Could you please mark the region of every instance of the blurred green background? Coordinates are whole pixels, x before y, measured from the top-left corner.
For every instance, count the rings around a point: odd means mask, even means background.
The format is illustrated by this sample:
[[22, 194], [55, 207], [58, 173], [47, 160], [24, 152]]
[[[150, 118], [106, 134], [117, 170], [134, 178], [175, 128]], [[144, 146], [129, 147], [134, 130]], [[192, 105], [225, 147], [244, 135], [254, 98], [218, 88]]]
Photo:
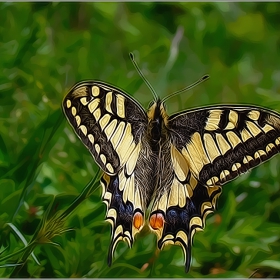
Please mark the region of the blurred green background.
[[[67, 209], [99, 169], [87, 150], [75, 135], [62, 113], [61, 102], [68, 90], [78, 81], [88, 79], [104, 81], [122, 89], [132, 95], [146, 108], [152, 99], [152, 94], [134, 68], [128, 54], [133, 52], [141, 69], [161, 98], [190, 84], [206, 73], [210, 75], [211, 79], [189, 91], [167, 101], [167, 109], [170, 115], [183, 109], [223, 103], [253, 104], [269, 108], [280, 112], [280, 34], [280, 3], [146, 3], [0, 3], [0, 51], [1, 55], [0, 90], [0, 277], [173, 277], [248, 277], [258, 269], [256, 276], [280, 276], [280, 205], [279, 178], [280, 156], [276, 157], [225, 186], [215, 213], [208, 216], [205, 230], [196, 234], [192, 251], [191, 271], [185, 275], [182, 249], [177, 246], [168, 246], [155, 258], [156, 239], [153, 234], [145, 232], [138, 235], [132, 249], [122, 242], [117, 247], [111, 269], [107, 265], [107, 253], [110, 240], [110, 224], [104, 222], [105, 206], [101, 201], [100, 187], [66, 219], [64, 226], [73, 230], [54, 237], [52, 243], [34, 246], [34, 254], [40, 265], [31, 257], [23, 257], [24, 249], [20, 254], [10, 255], [24, 248], [24, 241], [29, 242], [49, 210], [51, 218], [59, 211]], [[15, 272], [14, 265], [26, 258], [25, 265]], [[149, 262], [149, 266], [141, 270], [142, 266]]]

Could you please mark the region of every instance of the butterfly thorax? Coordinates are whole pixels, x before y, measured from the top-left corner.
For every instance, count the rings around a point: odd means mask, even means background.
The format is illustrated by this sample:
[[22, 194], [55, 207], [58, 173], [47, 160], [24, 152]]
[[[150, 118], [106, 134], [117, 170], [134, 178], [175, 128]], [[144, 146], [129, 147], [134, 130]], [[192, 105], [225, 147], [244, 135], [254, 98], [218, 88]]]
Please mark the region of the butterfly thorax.
[[158, 101], [153, 102], [149, 109], [148, 110], [147, 114], [148, 118], [148, 122], [147, 133], [150, 140], [150, 144], [152, 148], [153, 151], [155, 151], [159, 152], [163, 134], [162, 136], [163, 128], [162, 130], [163, 121], [163, 117], [161, 113], [161, 106], [162, 104], [160, 100], [156, 100]]

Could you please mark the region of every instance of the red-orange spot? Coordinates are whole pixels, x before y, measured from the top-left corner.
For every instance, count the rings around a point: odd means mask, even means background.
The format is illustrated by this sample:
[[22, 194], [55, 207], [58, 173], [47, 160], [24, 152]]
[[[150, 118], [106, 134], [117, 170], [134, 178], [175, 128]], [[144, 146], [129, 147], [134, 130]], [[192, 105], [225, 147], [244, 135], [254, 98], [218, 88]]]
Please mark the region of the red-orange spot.
[[164, 218], [162, 214], [161, 213], [158, 213], [151, 215], [150, 219], [149, 223], [150, 221], [150, 226], [155, 230], [163, 228], [164, 220]]
[[133, 224], [135, 228], [139, 230], [143, 224], [143, 215], [141, 213], [137, 212], [134, 214], [133, 220]]

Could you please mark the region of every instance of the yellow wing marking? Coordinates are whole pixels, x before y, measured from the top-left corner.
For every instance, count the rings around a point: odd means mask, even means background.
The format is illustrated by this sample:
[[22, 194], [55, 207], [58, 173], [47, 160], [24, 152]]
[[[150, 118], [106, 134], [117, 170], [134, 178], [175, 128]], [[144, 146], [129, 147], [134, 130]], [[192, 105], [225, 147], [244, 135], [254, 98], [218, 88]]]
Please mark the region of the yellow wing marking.
[[109, 163], [107, 163], [106, 166], [107, 170], [111, 173], [114, 173], [114, 170], [111, 164]]
[[[193, 195], [193, 191], [195, 188], [197, 184], [197, 181], [194, 176], [193, 176], [191, 172], [190, 175], [189, 183], [184, 184], [184, 185], [180, 183], [179, 196], [183, 195], [184, 198], [182, 198], [181, 202], [178, 203], [183, 203], [180, 205], [182, 205], [187, 202], [185, 202], [185, 197], [190, 197], [190, 199]], [[182, 197], [179, 197], [179, 201], [181, 198]], [[173, 181], [176, 180], [175, 178]]]
[[[174, 237], [174, 236], [170, 234], [166, 234], [168, 235], [165, 235], [162, 242], [164, 247], [165, 246], [171, 243], [170, 242], [172, 243], [170, 244], [174, 244], [174, 242], [169, 240], [170, 241], [166, 241], [169, 239], [173, 239]], [[160, 234], [159, 237], [161, 236]]]
[[169, 194], [168, 205], [167, 203], [168, 207], [174, 206], [177, 206], [178, 204], [178, 194], [179, 182], [175, 179], [172, 184], [171, 187]]
[[189, 172], [189, 165], [184, 156], [179, 152], [175, 146], [171, 144], [171, 157], [173, 165], [173, 168], [176, 175], [180, 181], [184, 181], [186, 179]]
[[248, 128], [250, 132], [254, 137], [261, 133], [260, 127], [259, 129], [253, 122], [247, 121], [246, 123]]
[[113, 130], [114, 132], [117, 125], [117, 120], [115, 119], [111, 121], [105, 129], [104, 131], [107, 137], [107, 140], [110, 140], [113, 134]]
[[232, 148], [230, 146], [229, 144], [224, 137], [220, 134], [216, 134], [216, 139], [220, 149], [223, 155]]
[[88, 102], [86, 97], [82, 97], [81, 99], [80, 97], [80, 102], [85, 106], [87, 106], [89, 102]]
[[271, 143], [269, 143], [266, 148], [266, 152], [269, 153], [274, 147], [275, 149], [275, 145]]
[[222, 110], [210, 110], [209, 115], [205, 128], [206, 130], [211, 131], [217, 130], [220, 127], [218, 126], [219, 124], [222, 113]]
[[232, 166], [232, 170], [233, 172], [237, 171], [241, 168], [241, 164], [239, 163], [234, 163]]
[[182, 151], [183, 156], [185, 157], [190, 164], [190, 169], [199, 173], [205, 164], [209, 163], [209, 159], [207, 158], [205, 149], [204, 149], [202, 141], [199, 133], [195, 132], [192, 137], [190, 143], [188, 143]]
[[79, 127], [79, 128], [86, 137], [87, 134], [87, 130], [86, 126], [82, 125]]
[[189, 180], [190, 185], [192, 188], [192, 190], [194, 190], [197, 184], [197, 180], [192, 176], [190, 176], [190, 182]]
[[200, 210], [202, 214], [205, 210], [210, 209], [212, 208], [212, 204], [208, 201], [203, 203], [202, 202], [201, 209], [202, 210]]
[[100, 100], [101, 99], [97, 98], [95, 99], [88, 104], [88, 108], [91, 113], [93, 113], [98, 106], [100, 102]]
[[185, 195], [189, 195], [187, 196], [192, 197], [193, 193], [193, 191], [194, 187], [193, 187], [189, 184], [187, 184], [185, 185], [186, 189], [187, 190], [185, 190], [187, 194]]
[[216, 157], [220, 155], [220, 153], [218, 147], [216, 145], [214, 140], [210, 134], [206, 133], [204, 135], [204, 142], [206, 147], [206, 151], [209, 159], [212, 163], [214, 161]]
[[112, 93], [111, 91], [106, 94], [105, 103], [105, 109], [109, 112], [113, 114], [111, 107], [112, 99]]
[[111, 202], [112, 194], [110, 192], [105, 192], [104, 196], [103, 197], [104, 203], [105, 201], [107, 208], [109, 205], [110, 200]]
[[248, 113], [248, 117], [252, 120], [257, 121], [258, 120], [260, 116], [260, 112], [255, 110], [253, 110]]
[[100, 154], [100, 158], [104, 165], [106, 165], [106, 156], [104, 154]]
[[233, 129], [236, 127], [238, 120], [238, 113], [232, 110], [230, 110], [229, 115], [229, 121], [226, 127], [225, 128], [226, 130]]
[[94, 146], [97, 154], [99, 155], [100, 151], [100, 146], [98, 144], [94, 144], [96, 145]]
[[129, 189], [132, 188], [131, 183], [131, 177], [128, 177], [125, 182], [124, 184], [125, 184], [123, 191], [123, 199], [124, 203], [126, 203], [128, 199], [128, 197]]
[[124, 127], [125, 127], [125, 123], [124, 122], [120, 122], [111, 138], [111, 142], [114, 148], [116, 148], [118, 144], [123, 133]]
[[126, 164], [125, 163], [126, 173], [129, 175], [131, 175], [133, 172], [137, 163], [137, 162], [141, 148], [142, 147], [140, 143], [138, 144], [137, 145], [134, 150], [129, 157], [129, 158]]
[[71, 109], [72, 114], [75, 118], [77, 112], [76, 108], [73, 106]]
[[190, 221], [189, 225], [190, 227], [190, 229], [193, 225], [197, 225], [202, 228], [203, 227], [201, 218], [197, 217], [193, 217]]
[[186, 187], [182, 184], [180, 182], [180, 185], [178, 187], [178, 195], [179, 203], [179, 207], [183, 208], [186, 204], [186, 197], [190, 197], [188, 193], [185, 191], [187, 191]]
[[108, 209], [107, 213], [107, 217], [111, 217], [115, 219], [115, 221], [117, 217], [117, 213], [115, 209], [113, 208], [109, 208], [111, 209]]
[[67, 108], [70, 108], [71, 106], [71, 101], [68, 99], [67, 98], [66, 104]]
[[275, 129], [271, 126], [267, 124], [265, 124], [265, 126], [261, 129], [266, 133], [267, 133], [272, 130], [273, 130]]
[[241, 138], [243, 142], [245, 142], [249, 139], [252, 138], [252, 137], [246, 128], [244, 128], [241, 132]]
[[233, 148], [235, 148], [240, 142], [241, 144], [241, 140], [239, 138], [234, 132], [230, 131], [226, 133], [228, 139], [232, 147]]
[[92, 96], [97, 97], [100, 93], [100, 88], [97, 86], [92, 86]]
[[142, 209], [142, 207], [141, 198], [140, 193], [138, 188], [135, 193], [134, 200], [134, 205], [135, 209], [140, 208], [138, 209]]
[[78, 128], [79, 127], [81, 123], [81, 119], [79, 115], [76, 115], [75, 117]]
[[259, 150], [255, 153], [254, 157], [257, 158], [259, 157], [261, 160], [261, 156], [266, 156], [266, 154], [263, 150]]
[[131, 124], [129, 123], [127, 123], [125, 130], [123, 133], [122, 138], [119, 142], [116, 148], [116, 151], [119, 157], [122, 164], [125, 163], [132, 152], [135, 148], [135, 145], [133, 137], [131, 131]]
[[209, 179], [206, 183], [209, 187], [210, 185], [210, 187], [215, 185], [219, 180], [220, 179], [216, 176], [213, 176], [213, 177]]
[[93, 113], [94, 116], [96, 120], [96, 122], [100, 119], [101, 115], [101, 111], [100, 108], [97, 108]]
[[188, 240], [188, 238], [185, 232], [181, 231], [179, 231], [176, 236], [177, 237], [179, 237], [183, 240]]
[[88, 138], [91, 143], [94, 144], [94, 138], [92, 134], [88, 134]]
[[123, 170], [122, 168], [121, 173], [120, 171], [118, 178], [119, 176], [119, 188], [122, 192], [124, 190], [126, 181], [126, 178], [124, 174]]
[[103, 131], [106, 126], [109, 122], [110, 120], [110, 116], [109, 114], [105, 114], [104, 117], [103, 115], [99, 121], [99, 124], [102, 131]]
[[254, 161], [253, 157], [251, 156], [247, 156], [248, 163], [249, 162]]
[[230, 173], [228, 170], [223, 170], [220, 174], [220, 180], [222, 181], [226, 180], [226, 177], [231, 174]]
[[254, 160], [251, 156], [247, 155], [245, 155], [243, 159], [243, 163], [245, 164], [249, 164], [250, 162]]
[[117, 112], [118, 116], [122, 118], [125, 118], [125, 104], [124, 106], [125, 101], [125, 97], [119, 94], [116, 94], [116, 98], [117, 100], [116, 104]]

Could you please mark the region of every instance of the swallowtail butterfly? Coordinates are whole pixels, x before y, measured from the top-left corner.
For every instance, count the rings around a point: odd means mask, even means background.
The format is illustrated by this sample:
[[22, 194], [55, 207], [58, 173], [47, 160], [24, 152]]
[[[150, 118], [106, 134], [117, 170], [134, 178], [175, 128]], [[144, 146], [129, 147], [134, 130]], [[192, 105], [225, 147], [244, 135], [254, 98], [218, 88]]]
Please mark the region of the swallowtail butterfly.
[[214, 211], [217, 198], [221, 193], [221, 186], [268, 159], [280, 151], [280, 114], [256, 106], [224, 105], [188, 110], [168, 116], [163, 102], [158, 98], [153, 101], [146, 112], [140, 104], [128, 94], [113, 86], [98, 81], [84, 81], [75, 85], [66, 96], [63, 102], [63, 108], [66, 116], [79, 138], [88, 149], [103, 172], [101, 183], [103, 190], [102, 200], [107, 204], [106, 219], [112, 224], [112, 236], [108, 258], [109, 266], [112, 261], [112, 256], [118, 242], [123, 239], [131, 247], [138, 232], [143, 228], [147, 207], [151, 209], [148, 220], [149, 227], [156, 235], [158, 248], [162, 249], [167, 244], [181, 244], [185, 258], [185, 269], [189, 271], [191, 256], [191, 247], [194, 233], [204, 228], [206, 216]]

